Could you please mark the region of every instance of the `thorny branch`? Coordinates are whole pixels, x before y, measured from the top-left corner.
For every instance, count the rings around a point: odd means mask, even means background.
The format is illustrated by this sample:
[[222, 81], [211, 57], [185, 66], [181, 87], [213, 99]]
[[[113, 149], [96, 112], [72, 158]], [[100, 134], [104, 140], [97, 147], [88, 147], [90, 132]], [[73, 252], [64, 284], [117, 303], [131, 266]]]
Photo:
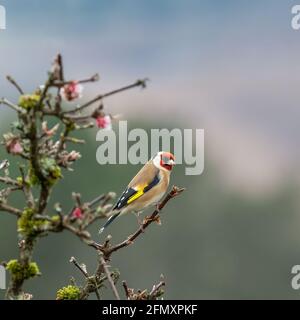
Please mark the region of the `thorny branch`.
[[[78, 193], [73, 193], [73, 204], [66, 213], [58, 202], [55, 206], [55, 215], [49, 215], [48, 205], [52, 190], [57, 182], [62, 178], [62, 170], [72, 170], [72, 164], [82, 156], [76, 151], [67, 149], [68, 145], [85, 143], [86, 141], [72, 137], [73, 132], [93, 127], [95, 122], [102, 129], [101, 119], [106, 116], [103, 104], [103, 99], [136, 87], [146, 88], [147, 79], [137, 81], [129, 85], [98, 95], [91, 100], [69, 110], [64, 109], [64, 100], [71, 102], [79, 98], [82, 84], [91, 83], [99, 81], [99, 75], [95, 74], [88, 78], [80, 80], [65, 80], [62, 56], [59, 53], [55, 59], [44, 85], [39, 87], [33, 94], [27, 94], [11, 76], [7, 76], [7, 80], [15, 87], [20, 96], [19, 101], [14, 103], [4, 98], [0, 99], [0, 103], [9, 107], [17, 113], [18, 120], [13, 126], [11, 131], [4, 135], [3, 143], [8, 153], [14, 156], [19, 156], [23, 161], [19, 167], [20, 177], [11, 177], [9, 170], [9, 163], [6, 159], [0, 163], [0, 171], [5, 173], [0, 178], [0, 184], [5, 186], [0, 192], [0, 211], [4, 211], [16, 216], [18, 220], [19, 248], [19, 257], [10, 261], [5, 265], [11, 274], [11, 281], [6, 295], [7, 299], [30, 299], [31, 295], [24, 292], [23, 287], [25, 281], [40, 274], [37, 264], [32, 261], [34, 248], [38, 240], [51, 232], [57, 233], [67, 230], [76, 236], [84, 243], [98, 250], [98, 263], [95, 273], [90, 276], [85, 266], [78, 263], [73, 256], [70, 260], [84, 276], [85, 280], [84, 286], [79, 288], [75, 285], [63, 288], [57, 292], [57, 299], [87, 299], [92, 292], [100, 299], [100, 289], [108, 282], [114, 294], [116, 299], [121, 299], [115, 284], [119, 277], [119, 271], [110, 271], [107, 263], [113, 253], [133, 243], [153, 221], [159, 222], [159, 214], [168, 201], [181, 193], [184, 189], [174, 187], [153, 213], [143, 221], [142, 226], [130, 237], [119, 244], [111, 245], [111, 236], [107, 237], [103, 244], [99, 244], [93, 240], [88, 228], [99, 219], [108, 218], [115, 194], [111, 192], [99, 195], [94, 199], [85, 202]], [[136, 292], [123, 283], [127, 299], [157, 299], [161, 294], [161, 288], [165, 283], [162, 281], [148, 293], [144, 290]], [[10, 193], [21, 190], [25, 199], [24, 205], [20, 208], [9, 203]], [[46, 117], [56, 118], [57, 124], [52, 128], [48, 128]], [[96, 103], [93, 109], [88, 108]]]

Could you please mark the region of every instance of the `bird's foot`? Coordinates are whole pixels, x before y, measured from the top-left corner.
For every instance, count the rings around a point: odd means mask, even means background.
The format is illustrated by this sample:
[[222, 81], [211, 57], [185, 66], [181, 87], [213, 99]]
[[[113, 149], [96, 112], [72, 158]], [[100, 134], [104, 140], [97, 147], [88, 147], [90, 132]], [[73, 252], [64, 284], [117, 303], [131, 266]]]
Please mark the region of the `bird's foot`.
[[149, 223], [150, 222], [154, 221], [154, 219], [149, 216], [146, 216], [143, 221], [143, 223], [144, 225]]

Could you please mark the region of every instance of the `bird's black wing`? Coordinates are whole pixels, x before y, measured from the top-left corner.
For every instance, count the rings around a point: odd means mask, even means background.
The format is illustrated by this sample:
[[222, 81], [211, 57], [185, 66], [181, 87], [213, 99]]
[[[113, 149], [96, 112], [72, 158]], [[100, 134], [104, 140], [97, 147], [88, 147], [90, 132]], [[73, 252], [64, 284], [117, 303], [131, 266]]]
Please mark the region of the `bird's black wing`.
[[113, 210], [118, 210], [123, 208], [127, 203], [127, 202], [130, 198], [131, 197], [135, 195], [138, 191], [130, 187], [124, 191], [113, 208]]
[[160, 179], [159, 174], [156, 174], [154, 178], [150, 183], [146, 185], [133, 187], [129, 187], [124, 191], [114, 207], [113, 206], [113, 210], [119, 210], [131, 203], [137, 199], [150, 190], [160, 182]]

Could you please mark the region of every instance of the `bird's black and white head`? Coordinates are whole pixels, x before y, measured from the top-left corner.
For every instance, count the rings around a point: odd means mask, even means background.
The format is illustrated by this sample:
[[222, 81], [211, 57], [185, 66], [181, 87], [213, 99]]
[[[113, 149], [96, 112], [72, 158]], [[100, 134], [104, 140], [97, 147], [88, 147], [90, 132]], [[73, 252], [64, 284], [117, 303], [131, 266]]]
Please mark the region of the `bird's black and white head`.
[[152, 159], [154, 165], [159, 169], [164, 170], [169, 172], [172, 171], [173, 167], [175, 164], [175, 158], [173, 154], [168, 152], [166, 152], [160, 151], [162, 152], [158, 152]]

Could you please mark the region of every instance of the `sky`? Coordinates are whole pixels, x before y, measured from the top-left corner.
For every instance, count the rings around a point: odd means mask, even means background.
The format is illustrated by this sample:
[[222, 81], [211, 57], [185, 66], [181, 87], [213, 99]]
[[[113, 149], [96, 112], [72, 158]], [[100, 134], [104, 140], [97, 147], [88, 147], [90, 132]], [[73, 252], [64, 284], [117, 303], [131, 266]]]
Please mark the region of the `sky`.
[[300, 160], [299, 141], [299, 68], [300, 32], [291, 28], [291, 8], [298, 1], [274, 1], [270, 0], [256, 1], [206, 1], [187, 0], [141, 1], [134, 0], [116, 1], [68, 0], [62, 1], [0, 0], [7, 10], [7, 29], [0, 32], [0, 95], [16, 98], [14, 91], [5, 81], [5, 74], [12, 74], [29, 92], [44, 81], [46, 71], [52, 58], [60, 51], [66, 61], [65, 71], [72, 78], [82, 78], [99, 71], [102, 80], [97, 84], [85, 89], [86, 98], [98, 93], [132, 82], [139, 78], [149, 77], [151, 81], [146, 91], [128, 93], [108, 100], [107, 105], [113, 113], [121, 113], [132, 119], [142, 114], [144, 119], [152, 120], [154, 129], [158, 117], [163, 122], [171, 117], [183, 126], [204, 129], [206, 134], [206, 149], [209, 160], [217, 163], [220, 175], [229, 187], [256, 195], [274, 190], [287, 180], [296, 178], [294, 172]]

